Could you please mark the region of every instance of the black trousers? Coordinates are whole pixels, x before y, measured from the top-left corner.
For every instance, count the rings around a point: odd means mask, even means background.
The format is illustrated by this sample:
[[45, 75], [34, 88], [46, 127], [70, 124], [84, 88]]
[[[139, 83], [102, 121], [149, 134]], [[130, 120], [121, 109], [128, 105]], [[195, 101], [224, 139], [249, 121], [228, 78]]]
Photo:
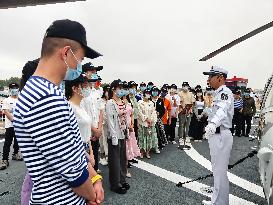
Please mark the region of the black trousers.
[[170, 141], [170, 125], [168, 124], [164, 124], [164, 129], [167, 140]]
[[[207, 118], [203, 117], [199, 120], [198, 121], [197, 117], [195, 113], [192, 115], [190, 129], [189, 131], [189, 135], [195, 139], [193, 140], [201, 140], [203, 139], [204, 129], [206, 121], [206, 119]], [[203, 111], [203, 109], [199, 109], [198, 111], [198, 115], [201, 115]]]
[[114, 190], [119, 188], [120, 186], [121, 188], [124, 183], [126, 183], [127, 161], [126, 156], [126, 143], [125, 139], [120, 139], [118, 145], [114, 146], [113, 144], [112, 146], [112, 140], [108, 140], [108, 158], [109, 176], [110, 188]]
[[99, 158], [99, 140], [95, 140], [97, 141], [91, 141], [91, 144], [93, 152], [95, 163], [94, 168], [96, 172], [98, 170]]
[[3, 158], [1, 159], [6, 160], [8, 160], [9, 159], [10, 147], [13, 141], [14, 138], [13, 150], [14, 148], [13, 152], [14, 156], [16, 153], [17, 155], [19, 151], [19, 147], [16, 139], [15, 132], [13, 127], [9, 128], [6, 128], [5, 139], [5, 140], [3, 148]]
[[239, 112], [239, 109], [234, 109], [234, 114], [232, 122], [232, 127], [231, 131], [233, 135], [235, 133], [236, 136], [240, 136], [242, 131], [243, 118], [242, 113]]
[[171, 118], [171, 124], [169, 126], [169, 131], [170, 141], [174, 141], [175, 139], [175, 132], [177, 120], [177, 118]]
[[138, 123], [137, 119], [134, 119], [134, 130], [136, 139], [138, 139]]
[[[242, 120], [243, 118], [242, 129], [242, 135], [249, 135], [251, 128], [251, 126], [252, 116], [247, 115], [243, 115]], [[245, 129], [245, 125], [246, 123], [247, 127]]]

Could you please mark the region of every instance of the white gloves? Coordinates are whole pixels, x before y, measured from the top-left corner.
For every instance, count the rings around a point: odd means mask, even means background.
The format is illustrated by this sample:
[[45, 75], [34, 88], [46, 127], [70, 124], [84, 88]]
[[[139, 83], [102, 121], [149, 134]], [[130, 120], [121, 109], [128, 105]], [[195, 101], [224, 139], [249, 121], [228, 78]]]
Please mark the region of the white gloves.
[[215, 134], [216, 130], [216, 125], [213, 123], [209, 123], [205, 128], [205, 133], [204, 138], [207, 139], [211, 137]]

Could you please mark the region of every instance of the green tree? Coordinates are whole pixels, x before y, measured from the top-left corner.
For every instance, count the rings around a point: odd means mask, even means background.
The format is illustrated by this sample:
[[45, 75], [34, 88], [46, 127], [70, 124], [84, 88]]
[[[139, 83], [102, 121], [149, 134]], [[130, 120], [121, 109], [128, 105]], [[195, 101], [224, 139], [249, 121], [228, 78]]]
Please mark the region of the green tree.
[[15, 83], [13, 82], [20, 84], [20, 78], [18, 77], [11, 77], [11, 78], [4, 80], [0, 80], [0, 90], [3, 90], [5, 86], [7, 86], [11, 83]]

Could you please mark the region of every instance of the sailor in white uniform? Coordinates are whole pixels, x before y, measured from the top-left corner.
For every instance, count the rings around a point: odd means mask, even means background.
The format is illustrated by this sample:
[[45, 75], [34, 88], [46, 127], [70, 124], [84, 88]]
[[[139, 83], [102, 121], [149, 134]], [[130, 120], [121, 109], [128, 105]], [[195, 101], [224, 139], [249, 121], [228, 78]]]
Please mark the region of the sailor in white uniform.
[[227, 175], [229, 160], [233, 142], [233, 138], [230, 129], [232, 126], [232, 120], [234, 112], [233, 95], [231, 90], [225, 86], [225, 81], [227, 77], [228, 72], [221, 68], [216, 66], [212, 66], [211, 71], [202, 73], [205, 75], [208, 75], [208, 82], [213, 89], [215, 90], [212, 110], [208, 118], [208, 124], [205, 129], [205, 136], [208, 140], [209, 144], [211, 159], [214, 182], [213, 192], [212, 196], [211, 201], [203, 201], [202, 204], [207, 205], [229, 205], [229, 181]]

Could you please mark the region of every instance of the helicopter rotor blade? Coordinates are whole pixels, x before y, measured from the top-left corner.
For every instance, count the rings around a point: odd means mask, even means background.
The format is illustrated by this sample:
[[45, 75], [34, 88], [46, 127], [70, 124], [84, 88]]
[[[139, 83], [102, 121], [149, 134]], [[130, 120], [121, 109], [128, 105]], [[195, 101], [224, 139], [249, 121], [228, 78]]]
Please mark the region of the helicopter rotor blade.
[[271, 22], [256, 29], [243, 36], [240, 37], [226, 45], [217, 50], [216, 50], [204, 57], [199, 60], [200, 61], [205, 61], [211, 58], [212, 58], [217, 55], [242, 42], [256, 35], [257, 34], [262, 32], [272, 27], [273, 27], [273, 21], [271, 21]]

